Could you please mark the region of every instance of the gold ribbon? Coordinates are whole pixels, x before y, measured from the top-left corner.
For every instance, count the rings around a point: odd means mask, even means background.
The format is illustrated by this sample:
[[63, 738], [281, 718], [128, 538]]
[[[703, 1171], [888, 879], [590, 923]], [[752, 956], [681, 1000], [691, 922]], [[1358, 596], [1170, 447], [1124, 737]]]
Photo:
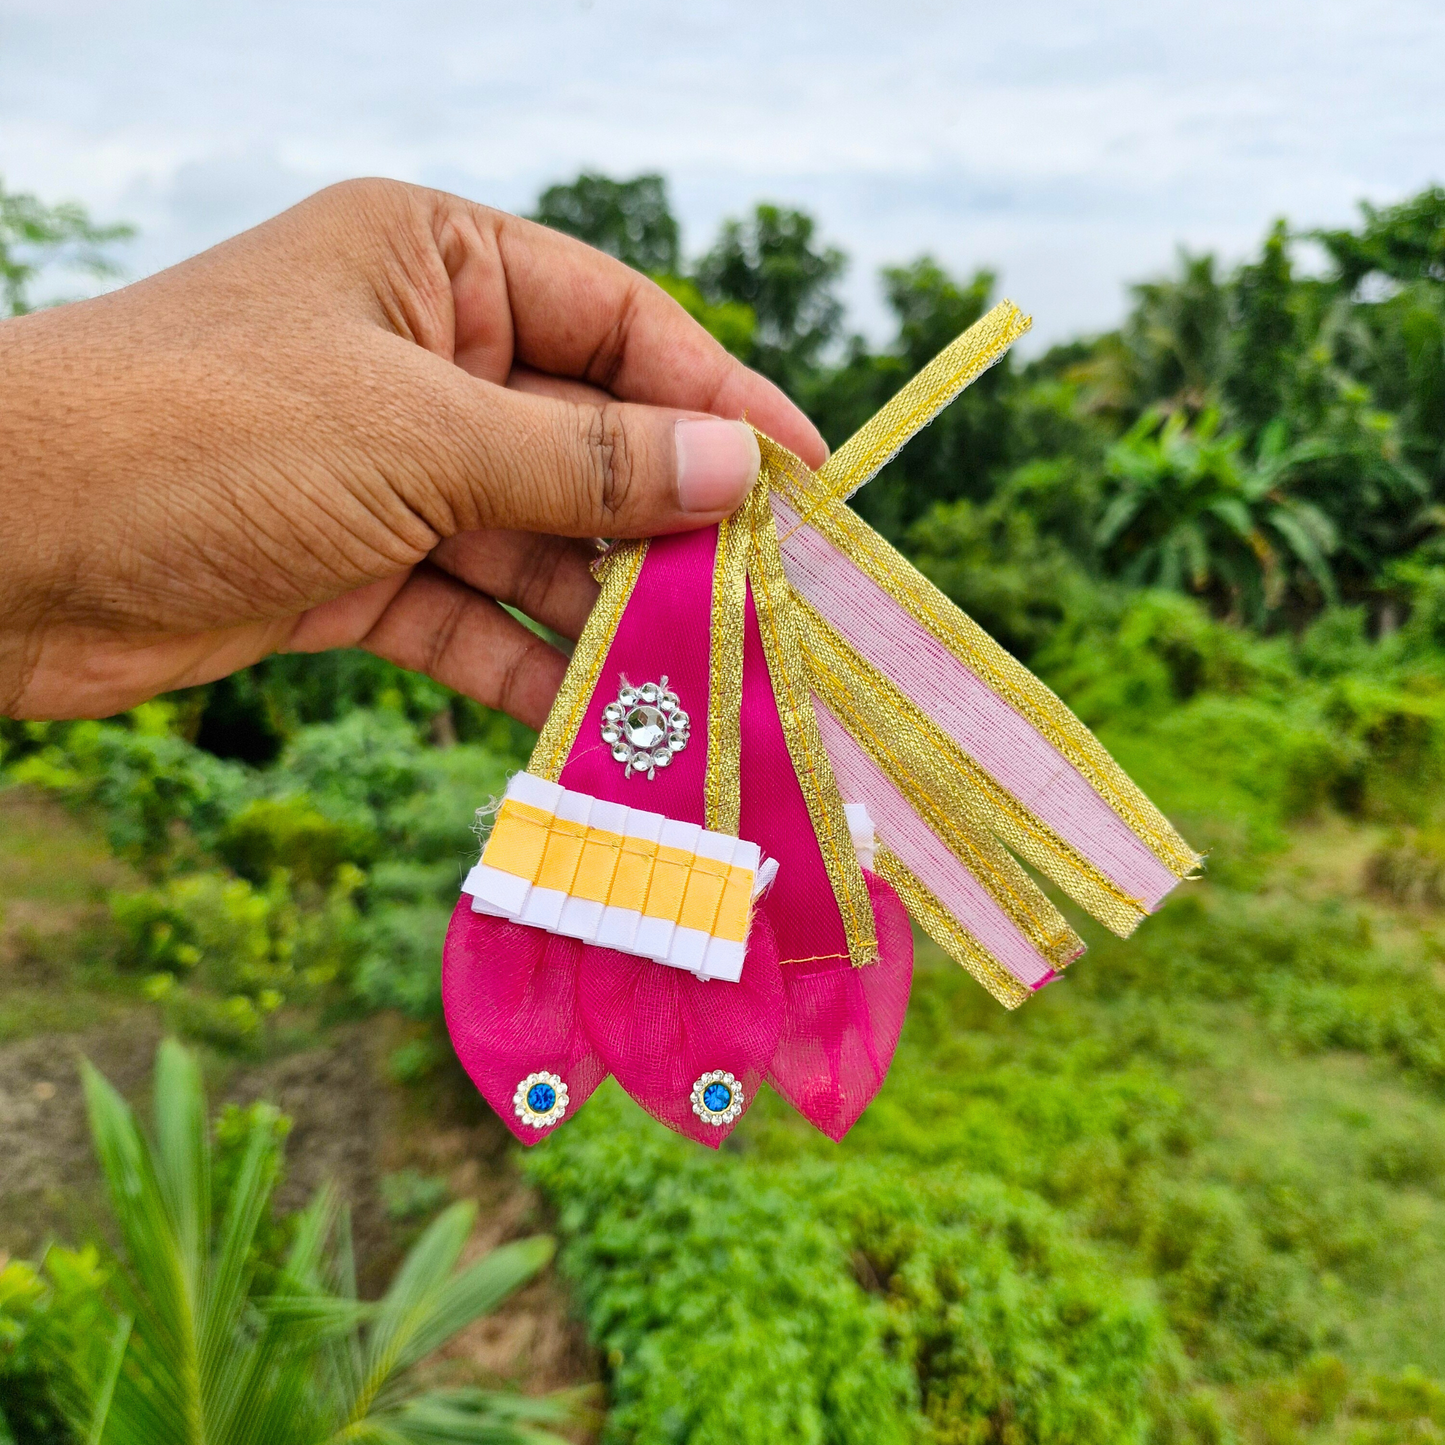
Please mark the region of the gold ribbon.
[[[815, 697], [866, 752], [925, 824], [986, 891], [1048, 965], [1059, 970], [1083, 949], [1078, 937], [1013, 855], [1035, 867], [1117, 934], [1128, 935], [1147, 910], [972, 759], [879, 669], [864, 658], [790, 585], [784, 569], [771, 500], [775, 491], [798, 518], [786, 536], [807, 525], [879, 587], [1054, 747], [1176, 879], [1190, 875], [1200, 859], [1066, 706], [847, 507], [845, 501], [1030, 327], [1029, 317], [1005, 301], [965, 332], [910, 382], [816, 472], [762, 433], [760, 477], [743, 507], [719, 528], [713, 583], [705, 800], [707, 828], [736, 835], [739, 815], [741, 695], [746, 594], [751, 586], [779, 718], [856, 966], [877, 959], [874, 919], [833, 771], [819, 736]], [[644, 541], [616, 546], [598, 570], [602, 589], [528, 769], [556, 782], [576, 734], [649, 544]], [[1013, 1007], [1029, 994], [958, 918], [885, 846], [875, 863], [923, 928], [1002, 1002]]]

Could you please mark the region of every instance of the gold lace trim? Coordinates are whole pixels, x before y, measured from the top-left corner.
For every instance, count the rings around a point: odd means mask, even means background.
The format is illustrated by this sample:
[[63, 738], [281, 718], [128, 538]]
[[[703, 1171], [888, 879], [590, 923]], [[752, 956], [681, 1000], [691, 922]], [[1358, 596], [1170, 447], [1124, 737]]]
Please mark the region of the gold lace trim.
[[896, 892], [913, 918], [946, 954], [962, 966], [1006, 1008], [1015, 1009], [1031, 997], [1031, 991], [1006, 971], [972, 934], [963, 928], [931, 892], [888, 849], [879, 849], [875, 857], [875, 870]]
[[851, 960], [858, 967], [876, 961], [878, 949], [873, 913], [835, 779], [820, 738], [792, 613], [793, 596], [783, 569], [772, 515], [766, 469], [746, 504], [752, 527], [752, 551], [748, 569], [775, 700], [788, 748], [842, 920]]
[[750, 505], [746, 505], [719, 527], [714, 571], [711, 616], [707, 747], [704, 791], [706, 828], [734, 836], [739, 833], [741, 756], [740, 713], [742, 691], [747, 575], [753, 520]]

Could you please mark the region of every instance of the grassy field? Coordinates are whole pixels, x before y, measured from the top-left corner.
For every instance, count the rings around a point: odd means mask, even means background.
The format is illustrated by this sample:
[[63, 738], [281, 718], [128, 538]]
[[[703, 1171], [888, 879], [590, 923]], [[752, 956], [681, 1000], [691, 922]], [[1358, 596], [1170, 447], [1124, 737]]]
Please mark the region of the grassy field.
[[[1206, 877], [1125, 945], [1081, 924], [1092, 950], [1060, 983], [1015, 1014], [1005, 1014], [925, 942], [901, 1047], [883, 1093], [841, 1146], [830, 1145], [770, 1096], [746, 1118], [716, 1172], [696, 1165], [618, 1099], [592, 1106], [532, 1169], [556, 1200], [586, 1195], [565, 1262], [605, 1343], [637, 1323], [609, 1276], [618, 1259], [596, 1240], [639, 1220], [665, 1231], [672, 1202], [655, 1171], [627, 1167], [622, 1158], [661, 1153], [700, 1195], [776, 1191], [782, 1212], [825, 1222], [837, 1264], [879, 1306], [869, 1343], [878, 1358], [905, 1362], [933, 1439], [951, 1441], [1174, 1439], [1284, 1441], [1437, 1439], [1445, 1420], [1445, 1220], [1445, 1113], [1429, 1019], [1410, 1012], [1410, 1000], [1443, 984], [1439, 909], [1397, 907], [1366, 886], [1388, 830], [1325, 816], [1288, 832], [1245, 890]], [[653, 1369], [622, 1377], [637, 1439], [666, 1439], [679, 1405]], [[681, 1439], [769, 1438], [761, 1419], [697, 1390]], [[786, 1425], [805, 1439], [894, 1438], [891, 1431], [852, 1431], [825, 1383]], [[730, 1268], [759, 1301], [745, 1327], [762, 1335], [789, 1309], [776, 1300], [767, 1246], [750, 1265]], [[746, 1252], [755, 1222], [743, 1212], [725, 1250]], [[1391, 1042], [1392, 1031], [1414, 1037], [1413, 1053]]]
[[[274, 1098], [292, 1118], [293, 1200], [330, 1175], [351, 1198], [366, 1277], [380, 1280], [418, 1227], [454, 1196], [480, 1200], [490, 1241], [547, 1223], [564, 1243], [556, 1273], [470, 1347], [469, 1368], [537, 1388], [600, 1379], [608, 1390], [607, 1445], [1111, 1442], [1383, 1442], [1440, 1439], [1445, 1427], [1445, 869], [1434, 811], [1436, 652], [1379, 651], [1349, 672], [1300, 675], [1280, 644], [1251, 642], [1171, 601], [1143, 598], [1105, 646], [1074, 645], [1066, 687], [1128, 769], [1209, 856], [1208, 869], [1125, 942], [1075, 918], [1091, 951], [1029, 1005], [1010, 1015], [922, 941], [910, 1014], [887, 1086], [846, 1140], [832, 1145], [765, 1093], [718, 1156], [669, 1135], [609, 1085], [545, 1144], [520, 1158], [452, 1063], [438, 1019], [437, 947], [461, 872], [473, 854], [472, 812], [516, 762], [504, 738], [437, 747], [398, 697], [299, 728], [268, 767], [223, 761], [185, 741], [180, 704], [155, 705], [123, 723], [30, 730], [13, 748], [0, 808], [0, 1248], [33, 1255], [50, 1235], [73, 1241], [94, 1234], [93, 1189], [73, 1060], [84, 1049], [132, 1093], [143, 1093], [155, 1038], [171, 1030], [205, 1046], [216, 1093], [233, 1099]], [[1160, 657], [1200, 680], [1183, 702], [1149, 692]]]

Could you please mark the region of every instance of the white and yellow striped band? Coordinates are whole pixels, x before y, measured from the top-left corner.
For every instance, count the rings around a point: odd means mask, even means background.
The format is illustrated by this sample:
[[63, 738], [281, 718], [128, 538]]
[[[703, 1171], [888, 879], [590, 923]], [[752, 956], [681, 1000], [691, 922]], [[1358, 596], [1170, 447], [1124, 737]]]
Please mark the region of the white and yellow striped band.
[[512, 776], [481, 858], [462, 885], [476, 910], [598, 945], [631, 953], [709, 978], [737, 981], [742, 971], [753, 898], [772, 880], [777, 864], [762, 860], [757, 844], [565, 789], [524, 772]]

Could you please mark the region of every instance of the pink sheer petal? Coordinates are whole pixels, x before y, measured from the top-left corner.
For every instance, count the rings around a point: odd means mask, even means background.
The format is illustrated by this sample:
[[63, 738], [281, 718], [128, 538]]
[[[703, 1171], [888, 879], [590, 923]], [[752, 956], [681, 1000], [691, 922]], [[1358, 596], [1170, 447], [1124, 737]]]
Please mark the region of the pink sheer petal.
[[605, 1066], [643, 1108], [674, 1130], [716, 1149], [737, 1122], [710, 1125], [692, 1111], [692, 1093], [701, 1076], [716, 1070], [732, 1073], [742, 1086], [744, 1113], [756, 1097], [779, 1039], [784, 1001], [775, 940], [765, 917], [755, 915], [740, 983], [700, 980], [685, 972], [618, 952], [587, 947], [581, 968], [578, 993], [583, 1023]]
[[857, 969], [845, 959], [783, 965], [781, 972], [787, 1001], [783, 1033], [768, 1074], [768, 1082], [820, 1130], [836, 1141], [846, 1134], [881, 1087], [896, 1048], [910, 992], [913, 961], [912, 933], [906, 910], [888, 883], [865, 871], [881, 950], [877, 963]]
[[514, 1096], [521, 1081], [534, 1072], [552, 1073], [567, 1084], [568, 1101], [559, 1123], [571, 1117], [605, 1077], [606, 1069], [581, 1026], [577, 1003], [577, 977], [584, 944], [471, 910], [471, 897], [463, 894], [454, 912], [444, 951], [442, 990], [446, 1021], [455, 1051], [480, 1092], [515, 1136], [525, 1145], [533, 1145], [557, 1128], [557, 1123], [538, 1129], [524, 1122], [514, 1110]]

